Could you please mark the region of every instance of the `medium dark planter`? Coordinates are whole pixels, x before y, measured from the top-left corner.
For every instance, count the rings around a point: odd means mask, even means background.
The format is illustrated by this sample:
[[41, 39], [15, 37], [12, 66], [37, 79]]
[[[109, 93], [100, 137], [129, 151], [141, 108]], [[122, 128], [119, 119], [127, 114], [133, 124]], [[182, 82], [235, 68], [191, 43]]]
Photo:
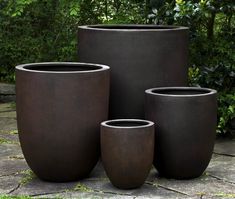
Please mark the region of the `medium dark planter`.
[[147, 177], [152, 165], [154, 152], [154, 123], [149, 121], [144, 120], [130, 119], [120, 119], [116, 120], [105, 121], [101, 125], [101, 152], [102, 160], [106, 173], [110, 180], [113, 185], [119, 188], [125, 189], [129, 189], [138, 187], [142, 185]]
[[188, 28], [184, 27], [170, 26], [146, 25], [92, 25], [90, 26], [80, 26], [78, 32], [78, 54], [79, 60], [85, 62], [106, 64], [111, 67], [111, 86], [109, 119], [128, 118], [144, 118], [144, 91], [149, 88], [153, 87], [168, 86], [187, 86], [187, 67], [188, 45]]
[[102, 65], [79, 63], [36, 63], [21, 65], [16, 67], [16, 83], [17, 121], [21, 146], [26, 160], [28, 164], [38, 177], [44, 180], [62, 182], [76, 180], [87, 176], [96, 164], [100, 155], [100, 132], [99, 134], [100, 122], [107, 119], [108, 113], [109, 87], [109, 67]]
[[216, 128], [217, 106], [216, 95], [217, 95], [215, 90], [205, 88], [183, 87], [173, 87], [169, 88], [157, 88], [146, 90], [146, 118], [151, 121], [155, 122], [156, 134], [154, 164], [161, 175], [168, 178], [183, 179], [198, 177], [202, 174], [208, 165], [212, 154], [214, 143]]

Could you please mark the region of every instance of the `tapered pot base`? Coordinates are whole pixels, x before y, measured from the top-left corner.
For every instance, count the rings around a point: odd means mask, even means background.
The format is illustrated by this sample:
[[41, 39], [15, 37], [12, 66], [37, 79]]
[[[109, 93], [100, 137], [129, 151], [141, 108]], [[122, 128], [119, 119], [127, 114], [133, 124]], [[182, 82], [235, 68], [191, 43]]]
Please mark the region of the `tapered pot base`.
[[182, 179], [189, 179], [198, 177], [205, 171], [210, 161], [213, 150], [216, 131], [217, 104], [216, 97], [216, 90], [205, 88], [183, 87], [160, 87], [146, 90], [146, 119], [155, 122], [156, 126], [155, 133], [155, 146], [154, 165], [162, 177], [163, 176], [167, 178]]
[[16, 98], [17, 122], [21, 147], [25, 158], [29, 166], [39, 178], [47, 181], [60, 182], [65, 182], [78, 180], [88, 176], [97, 163], [100, 156], [100, 123], [108, 118], [109, 90], [109, 67], [104, 65], [81, 63], [55, 62], [37, 63], [21, 65], [16, 67]]
[[116, 119], [118, 120], [113, 120], [102, 122], [101, 127], [101, 153], [103, 165], [107, 175], [114, 186], [121, 189], [133, 189], [141, 186], [144, 182], [147, 177], [152, 165], [154, 148], [154, 123], [146, 120], [128, 119]]

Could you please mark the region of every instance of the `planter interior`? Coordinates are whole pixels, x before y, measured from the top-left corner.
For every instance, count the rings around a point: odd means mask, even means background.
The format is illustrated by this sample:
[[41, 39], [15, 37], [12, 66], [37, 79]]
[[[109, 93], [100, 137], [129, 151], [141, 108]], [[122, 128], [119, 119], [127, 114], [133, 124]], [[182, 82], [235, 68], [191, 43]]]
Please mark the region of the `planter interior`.
[[114, 120], [108, 121], [103, 123], [104, 125], [116, 128], [128, 127], [132, 128], [133, 127], [143, 127], [148, 126], [152, 124], [152, 122], [150, 122], [142, 120], [131, 120], [125, 119], [127, 120]]
[[161, 30], [174, 29], [178, 29], [183, 27], [175, 26], [167, 26], [151, 25], [89, 25], [86, 27], [90, 28], [99, 29], [116, 30], [114, 29], [121, 30]]
[[149, 124], [149, 122], [141, 121], [131, 121], [127, 120], [125, 121], [111, 121], [106, 123], [107, 125], [117, 127], [140, 127], [145, 126]]
[[150, 89], [150, 93], [162, 95], [166, 95], [179, 96], [191, 96], [204, 95], [208, 94], [212, 92], [212, 90], [204, 88], [166, 88], [162, 89]]
[[35, 65], [27, 65], [22, 67], [25, 69], [35, 71], [44, 71], [48, 72], [52, 71], [57, 72], [68, 72], [72, 71], [76, 72], [83, 71], [88, 71], [99, 70], [103, 68], [104, 67], [96, 65], [92, 65], [68, 64], [39, 64]]

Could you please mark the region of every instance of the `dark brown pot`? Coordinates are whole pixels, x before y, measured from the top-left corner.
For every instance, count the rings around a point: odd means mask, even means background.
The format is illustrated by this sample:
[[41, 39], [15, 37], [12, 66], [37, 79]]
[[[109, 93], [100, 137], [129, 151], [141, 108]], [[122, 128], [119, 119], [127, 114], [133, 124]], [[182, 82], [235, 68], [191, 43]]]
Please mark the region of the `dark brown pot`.
[[188, 28], [184, 27], [170, 26], [146, 25], [92, 25], [88, 26], [80, 26], [78, 32], [78, 57], [80, 61], [85, 62], [106, 64], [111, 67], [111, 85], [109, 119], [126, 118], [144, 118], [144, 91], [149, 88], [153, 87], [168, 86], [187, 86], [187, 68], [188, 46]]
[[146, 90], [146, 118], [151, 121], [155, 122], [156, 134], [154, 164], [161, 175], [168, 178], [183, 179], [198, 177], [202, 174], [208, 165], [212, 154], [214, 143], [216, 128], [217, 106], [216, 95], [216, 91], [211, 89], [203, 88], [177, 87], [166, 88], [157, 88]]
[[17, 112], [17, 121], [21, 146], [26, 160], [30, 167], [38, 177], [44, 180], [61, 182], [76, 180], [87, 176], [96, 164], [100, 155], [100, 132], [99, 134], [100, 122], [107, 119], [108, 113], [109, 87], [109, 67], [102, 65], [79, 63], [37, 63], [21, 65], [16, 67], [16, 90]]
[[101, 152], [102, 160], [106, 173], [110, 180], [113, 185], [119, 188], [126, 189], [135, 188], [141, 186], [144, 182], [150, 170], [153, 161], [154, 141], [154, 123], [149, 121], [144, 120], [130, 119], [120, 119], [116, 120], [105, 121], [101, 125]]

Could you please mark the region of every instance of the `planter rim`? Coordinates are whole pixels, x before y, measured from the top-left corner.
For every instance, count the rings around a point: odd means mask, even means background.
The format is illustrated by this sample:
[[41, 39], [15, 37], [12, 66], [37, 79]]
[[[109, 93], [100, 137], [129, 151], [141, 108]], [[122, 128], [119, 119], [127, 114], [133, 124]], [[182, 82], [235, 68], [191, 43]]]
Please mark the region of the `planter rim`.
[[[216, 90], [208, 88], [196, 87], [160, 87], [158, 88], [153, 88], [145, 90], [145, 93], [151, 95], [166, 97], [180, 97], [178, 98], [187, 97], [195, 97], [206, 96], [214, 94], [218, 93], [217, 92]], [[194, 91], [201, 92], [203, 93], [189, 94], [169, 94], [159, 93], [157, 92], [166, 91], [174, 91], [174, 90], [186, 92], [189, 91]]]
[[[43, 73], [50, 74], [48, 73], [57, 74], [69, 74], [74, 73], [78, 74], [89, 73], [93, 73], [108, 70], [111, 68], [107, 65], [90, 63], [76, 62], [37, 62], [39, 63], [34, 63], [22, 64], [15, 67], [16, 70], [28, 72], [37, 73]], [[50, 66], [73, 66], [71, 67], [80, 66], [80, 67], [84, 66], [88, 68], [91, 67], [91, 69], [87, 70], [73, 70], [69, 71], [69, 70], [62, 71], [58, 70], [59, 71], [47, 70], [40, 70], [34, 69], [36, 70], [26, 68], [29, 67], [35, 68], [39, 66], [43, 67]], [[92, 67], [97, 67], [94, 69], [92, 69]]]
[[[118, 32], [122, 31], [125, 32], [155, 32], [170, 31], [174, 31], [187, 30], [190, 28], [183, 26], [164, 25], [157, 25], [139, 24], [98, 24], [96, 25], [88, 25], [78, 26], [79, 29], [83, 29], [101, 31], [113, 31]], [[123, 28], [124, 27], [126, 28]]]
[[[109, 128], [118, 129], [139, 129], [153, 126], [154, 124], [154, 122], [148, 120], [136, 119], [113, 119], [115, 120], [111, 120], [103, 121], [101, 124], [101, 126]], [[133, 126], [129, 126], [113, 125], [109, 123], [123, 123], [121, 122], [126, 123], [124, 122], [131, 123], [141, 123], [143, 124]]]

